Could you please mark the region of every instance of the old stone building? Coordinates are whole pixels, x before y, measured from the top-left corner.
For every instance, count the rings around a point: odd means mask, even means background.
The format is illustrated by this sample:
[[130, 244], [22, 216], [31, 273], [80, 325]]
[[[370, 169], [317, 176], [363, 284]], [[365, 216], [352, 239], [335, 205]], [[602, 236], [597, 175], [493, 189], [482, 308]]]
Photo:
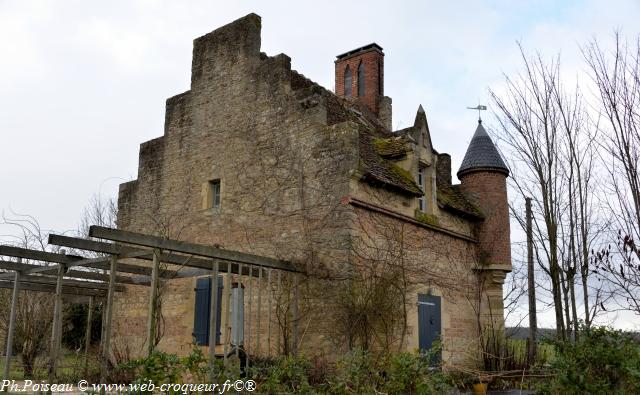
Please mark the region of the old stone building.
[[[462, 184], [452, 184], [450, 155], [435, 151], [424, 108], [419, 106], [413, 126], [393, 132], [391, 98], [384, 96], [384, 56], [382, 48], [374, 43], [338, 56], [335, 62], [335, 92], [331, 92], [291, 69], [290, 58], [283, 54], [269, 56], [260, 52], [261, 17], [251, 14], [194, 40], [190, 90], [167, 99], [164, 135], [140, 145], [138, 179], [120, 185], [118, 228], [153, 234], [286, 260], [307, 273], [296, 278], [284, 273], [260, 279], [234, 278], [248, 288], [244, 300], [244, 342], [251, 355], [292, 351], [333, 355], [352, 347], [397, 350], [429, 349], [439, 337], [443, 346], [442, 358], [448, 363], [467, 363], [477, 357], [477, 341], [485, 329], [503, 325], [502, 284], [511, 267], [506, 182], [509, 171], [480, 123], [457, 174]], [[159, 349], [186, 355], [195, 344], [204, 344], [197, 336], [207, 312], [198, 308], [198, 290], [204, 277], [166, 279], [161, 292], [162, 325]], [[129, 286], [114, 302], [114, 354], [140, 355], [145, 342], [148, 288]], [[227, 313], [221, 315], [220, 344], [229, 340]]]

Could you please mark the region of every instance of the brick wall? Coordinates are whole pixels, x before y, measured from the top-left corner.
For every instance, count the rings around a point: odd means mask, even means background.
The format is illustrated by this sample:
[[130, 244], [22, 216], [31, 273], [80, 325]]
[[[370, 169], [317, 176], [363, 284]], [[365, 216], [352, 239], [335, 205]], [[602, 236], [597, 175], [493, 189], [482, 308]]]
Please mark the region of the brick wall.
[[500, 172], [478, 171], [463, 175], [461, 181], [465, 193], [472, 197], [485, 215], [485, 219], [481, 225], [478, 234], [481, 250], [485, 255], [486, 263], [491, 264], [507, 265], [511, 268], [511, 256], [509, 212], [506, 183], [506, 176]]
[[[379, 115], [380, 103], [381, 98], [384, 94], [384, 54], [378, 49], [373, 48], [366, 51], [342, 58], [335, 61], [335, 93], [340, 96], [345, 96], [344, 75], [348, 65], [352, 74], [352, 97], [361, 99], [375, 115]], [[365, 93], [362, 97], [358, 91], [358, 69], [361, 61], [364, 67], [365, 79], [364, 77]]]

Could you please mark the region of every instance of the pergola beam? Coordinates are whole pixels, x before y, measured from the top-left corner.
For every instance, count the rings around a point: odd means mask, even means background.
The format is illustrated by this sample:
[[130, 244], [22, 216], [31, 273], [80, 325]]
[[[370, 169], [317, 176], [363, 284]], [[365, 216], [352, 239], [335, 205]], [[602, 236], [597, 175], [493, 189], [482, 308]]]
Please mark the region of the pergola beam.
[[[254, 265], [266, 268], [270, 268], [292, 272], [300, 272], [286, 261], [235, 251], [227, 250], [210, 246], [157, 237], [139, 233], [108, 228], [94, 225], [90, 227], [89, 234], [92, 237], [148, 247], [211, 258], [219, 259], [225, 261]], [[211, 262], [208, 262], [207, 268], [211, 269]]]
[[[27, 270], [22, 274], [31, 274], [49, 271], [53, 269], [57, 270], [59, 266], [64, 265], [65, 269], [76, 266], [89, 266], [93, 264], [98, 264], [108, 262], [110, 258], [106, 257], [94, 258], [84, 258], [72, 255], [53, 253], [4, 245], [0, 245], [0, 255], [8, 256], [31, 260], [57, 263], [58, 265], [46, 266], [40, 266]], [[125, 254], [119, 257], [120, 259], [131, 258], [135, 258], [140, 255], [148, 253], [145, 251], [138, 251]], [[0, 279], [10, 278], [14, 275], [11, 273], [1, 273]]]
[[[138, 249], [113, 243], [107, 243], [89, 239], [52, 234], [48, 235], [48, 243], [51, 244], [76, 249], [91, 251], [100, 253], [120, 255], [140, 251]], [[152, 253], [149, 249], [147, 252]]]
[[[87, 281], [68, 279], [64, 278], [67, 274], [63, 273], [63, 279], [62, 281], [63, 285], [72, 286], [79, 288], [83, 288], [103, 290], [108, 290], [108, 283], [101, 282], [95, 281]], [[58, 280], [55, 278], [39, 275], [27, 275], [22, 277], [22, 281], [25, 282], [41, 284], [57, 284]], [[121, 292], [125, 290], [124, 286], [120, 285], [116, 285], [116, 292]]]
[[[70, 270], [65, 273], [64, 277], [67, 278], [95, 280], [104, 282], [108, 282], [111, 276], [104, 274], [90, 271]], [[9, 261], [0, 260], [0, 269], [15, 271], [27, 271], [31, 269], [42, 267], [39, 265], [27, 264]], [[140, 279], [127, 276], [116, 276], [116, 282], [122, 284], [149, 285], [150, 281], [148, 278], [142, 278]], [[39, 274], [49, 276], [54, 276], [58, 273], [54, 265], [49, 270], [40, 272]]]
[[[136, 259], [140, 259], [148, 261], [153, 261], [153, 251], [124, 246], [117, 244], [53, 234], [49, 236], [49, 243], [56, 245], [70, 248], [87, 250], [100, 253], [113, 254], [139, 254], [147, 252], [147, 254], [137, 256]], [[160, 275], [161, 278], [169, 278], [190, 277], [209, 273], [212, 267], [212, 260], [194, 256], [194, 254], [185, 255], [181, 255], [173, 253], [163, 253], [160, 257], [160, 262], [181, 266], [206, 270], [208, 273], [182, 273], [177, 271], [161, 270]], [[135, 272], [138, 274], [152, 275], [151, 267], [143, 267], [143, 271]], [[228, 262], [220, 261], [219, 264], [220, 270], [227, 271], [227, 266]], [[104, 263], [87, 265], [93, 267], [107, 268], [108, 264]], [[234, 274], [238, 274], [238, 270], [237, 265], [231, 269]], [[120, 263], [118, 266], [120, 271], [124, 271], [125, 265]], [[243, 275], [250, 275], [248, 268], [244, 268]]]
[[[126, 273], [144, 276], [149, 280], [152, 273], [151, 268], [149, 267], [142, 266], [118, 262], [118, 272], [122, 273]], [[110, 271], [110, 262], [100, 262], [85, 265], [88, 267]], [[167, 278], [172, 278], [179, 277], [178, 272], [170, 270], [163, 270], [160, 277]], [[145, 259], [142, 257], [138, 257], [135, 259]]]
[[[62, 290], [63, 294], [75, 296], [93, 296], [102, 298], [106, 297], [106, 291], [102, 290], [86, 288], [80, 288], [68, 285], [63, 285]], [[29, 283], [24, 280], [20, 281], [20, 290], [50, 293], [55, 293], [56, 286], [51, 284], [33, 283]], [[0, 280], [0, 288], [7, 289], [13, 289], [14, 280]]]

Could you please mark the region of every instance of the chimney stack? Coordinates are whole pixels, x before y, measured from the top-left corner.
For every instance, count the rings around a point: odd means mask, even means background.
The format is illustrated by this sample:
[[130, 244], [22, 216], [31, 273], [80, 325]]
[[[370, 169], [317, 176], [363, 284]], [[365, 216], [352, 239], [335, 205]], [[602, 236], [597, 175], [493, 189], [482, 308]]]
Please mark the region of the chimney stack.
[[335, 63], [335, 87], [337, 95], [343, 97], [351, 97], [360, 99], [378, 118], [381, 114], [381, 108], [388, 106], [389, 108], [382, 108], [382, 115], [386, 118], [390, 112], [390, 99], [384, 100], [384, 54], [381, 47], [375, 43], [372, 43], [337, 56]]

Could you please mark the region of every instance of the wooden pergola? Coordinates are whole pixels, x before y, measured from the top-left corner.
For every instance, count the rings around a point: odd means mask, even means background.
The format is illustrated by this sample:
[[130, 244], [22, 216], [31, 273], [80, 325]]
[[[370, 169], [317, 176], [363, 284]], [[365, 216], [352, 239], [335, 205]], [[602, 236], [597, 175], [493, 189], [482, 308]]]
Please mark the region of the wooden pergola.
[[[149, 287], [149, 308], [146, 350], [147, 354], [152, 354], [155, 346], [158, 290], [160, 279], [180, 278], [211, 275], [212, 279], [217, 279], [219, 273], [227, 274], [227, 289], [231, 295], [231, 274], [245, 275], [262, 280], [265, 270], [270, 284], [272, 270], [278, 270], [278, 287], [280, 283], [280, 271], [302, 273], [289, 263], [281, 260], [204, 245], [159, 237], [151, 235], [96, 226], [91, 226], [89, 236], [107, 242], [52, 234], [48, 239], [49, 244], [85, 252], [98, 253], [104, 255], [97, 258], [89, 258], [63, 253], [53, 253], [4, 245], [0, 245], [0, 256], [10, 257], [17, 260], [0, 260], [0, 269], [7, 271], [0, 274], [0, 288], [13, 288], [7, 336], [3, 379], [8, 379], [16, 320], [17, 299], [20, 290], [54, 293], [55, 299], [52, 332], [50, 346], [49, 381], [56, 379], [62, 332], [62, 315], [63, 295], [73, 296], [78, 301], [89, 304], [85, 342], [85, 365], [89, 346], [93, 305], [96, 298], [106, 299], [100, 350], [101, 360], [100, 377], [103, 382], [107, 374], [111, 337], [111, 323], [114, 294], [125, 290], [125, 285], [144, 286]], [[209, 356], [211, 363], [211, 377], [213, 380], [215, 354], [218, 296], [218, 281], [212, 281], [209, 317]], [[149, 260], [151, 266], [143, 266], [120, 262], [127, 259]], [[161, 263], [180, 267], [176, 270], [160, 268]], [[257, 311], [258, 329], [256, 342], [259, 346], [260, 310]], [[42, 262], [46, 265], [25, 264], [22, 260]], [[297, 290], [292, 313], [297, 316]], [[88, 270], [90, 268], [104, 270], [106, 274]], [[297, 329], [294, 325], [293, 338], [297, 341]], [[260, 287], [258, 287], [258, 309], [260, 308]], [[271, 294], [269, 294], [269, 314], [271, 314]], [[251, 315], [251, 296], [249, 296], [249, 310]], [[271, 323], [269, 319], [269, 343], [271, 331]], [[223, 357], [227, 359], [227, 343]], [[229, 314], [228, 302], [224, 313]], [[298, 276], [294, 274], [294, 281], [298, 282]]]

